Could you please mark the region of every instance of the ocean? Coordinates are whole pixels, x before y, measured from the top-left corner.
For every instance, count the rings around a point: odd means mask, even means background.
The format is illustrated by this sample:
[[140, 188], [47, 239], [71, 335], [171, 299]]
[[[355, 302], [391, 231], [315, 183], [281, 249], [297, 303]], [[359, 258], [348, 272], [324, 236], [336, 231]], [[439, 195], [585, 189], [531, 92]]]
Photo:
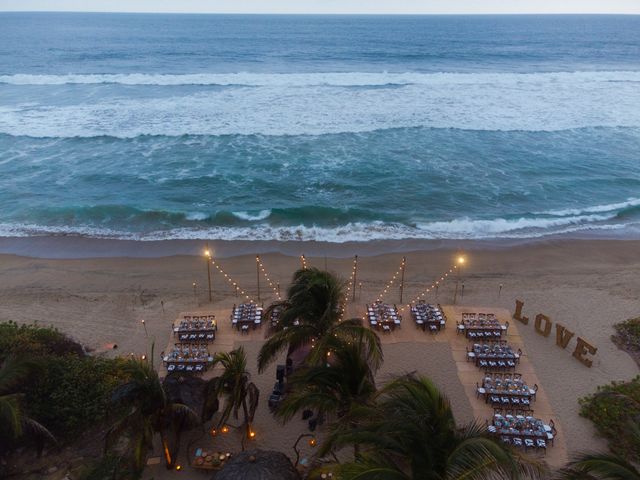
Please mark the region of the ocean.
[[381, 239], [474, 239], [529, 238], [562, 235], [640, 237], [640, 16], [288, 16], [5, 13], [0, 14], [0, 237], [72, 235], [143, 240], [178, 239], [365, 241]]

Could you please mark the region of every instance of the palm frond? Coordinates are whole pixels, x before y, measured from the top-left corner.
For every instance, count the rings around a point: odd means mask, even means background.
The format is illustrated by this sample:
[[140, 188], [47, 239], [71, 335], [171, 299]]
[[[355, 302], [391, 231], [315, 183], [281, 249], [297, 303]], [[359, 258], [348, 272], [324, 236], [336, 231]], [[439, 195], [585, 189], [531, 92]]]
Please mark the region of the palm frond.
[[10, 395], [5, 395], [0, 398], [0, 424], [9, 431], [10, 435], [14, 438], [18, 438], [22, 433], [22, 410], [21, 408], [18, 394], [14, 394]]
[[30, 418], [23, 418], [23, 432], [31, 438], [40, 444], [47, 442], [57, 445], [57, 441], [53, 434], [43, 425], [35, 420]]
[[615, 455], [603, 453], [594, 453], [590, 454], [583, 454], [571, 462], [559, 474], [557, 478], [567, 480], [640, 480], [640, 473], [636, 467], [622, 458]]
[[21, 359], [14, 356], [9, 356], [0, 366], [0, 395], [12, 393], [15, 386], [22, 380], [35, 370], [41, 368], [40, 362], [32, 359]]

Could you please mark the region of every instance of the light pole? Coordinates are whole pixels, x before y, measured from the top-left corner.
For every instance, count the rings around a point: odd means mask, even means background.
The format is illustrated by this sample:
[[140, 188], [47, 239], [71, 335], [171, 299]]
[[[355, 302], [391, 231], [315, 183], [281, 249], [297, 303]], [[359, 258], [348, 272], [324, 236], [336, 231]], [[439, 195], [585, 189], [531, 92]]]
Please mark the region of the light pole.
[[457, 264], [456, 271], [456, 282], [454, 295], [453, 304], [455, 305], [457, 300], [458, 288], [460, 277], [460, 271], [466, 260], [464, 256], [460, 255], [456, 260]]
[[211, 253], [209, 249], [207, 248], [204, 253], [205, 255], [207, 267], [208, 289], [209, 298], [209, 302], [212, 303], [213, 299], [212, 298], [211, 275]]
[[406, 257], [403, 257], [401, 265], [401, 270], [402, 272], [400, 286], [400, 304], [402, 304], [403, 300], [404, 285], [404, 281], [406, 265]]
[[149, 338], [148, 337], [148, 334], [146, 326], [146, 323], [144, 319], [142, 319], [141, 322], [144, 328], [145, 333], [145, 337]]
[[356, 297], [356, 289], [357, 273], [357, 269], [358, 255], [355, 255], [354, 259], [353, 270], [353, 278], [352, 291], [353, 289], [352, 295], [352, 301], [354, 301], [355, 303]]
[[192, 283], [193, 288], [194, 300], [196, 303], [197, 305], [197, 283], [195, 282]]
[[257, 288], [257, 298], [259, 302], [261, 300], [260, 295], [260, 256], [256, 254], [256, 268]]

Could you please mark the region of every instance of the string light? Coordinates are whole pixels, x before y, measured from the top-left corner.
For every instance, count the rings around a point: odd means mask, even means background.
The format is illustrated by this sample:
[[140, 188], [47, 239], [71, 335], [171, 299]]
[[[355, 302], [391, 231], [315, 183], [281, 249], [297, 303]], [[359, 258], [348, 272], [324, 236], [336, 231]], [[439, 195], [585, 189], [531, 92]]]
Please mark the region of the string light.
[[262, 262], [261, 261], [259, 256], [257, 256], [256, 259], [258, 263], [258, 265], [262, 273], [267, 281], [269, 285], [275, 293], [278, 300], [282, 300], [282, 299], [277, 287], [277, 284], [273, 282], [267, 273]]
[[250, 303], [256, 303], [252, 297], [248, 295], [245, 291], [240, 288], [238, 283], [233, 280], [221, 267], [216, 261], [215, 259], [211, 259], [212, 265], [220, 272], [230, 285], [234, 287], [234, 289], [239, 289], [239, 293], [245, 297]]
[[354, 277], [356, 273], [357, 267], [357, 256], [355, 256], [353, 262], [351, 274], [350, 276], [341, 307], [341, 313], [340, 311], [339, 321], [342, 321], [345, 313], [346, 308], [346, 304], [350, 295], [352, 291], [352, 286]]
[[446, 272], [428, 288], [420, 294], [418, 295], [412, 300], [407, 304], [401, 307], [400, 311], [403, 312], [408, 308], [410, 308], [411, 304], [416, 302], [424, 298], [428, 293], [434, 289], [438, 288], [440, 284], [444, 282], [450, 273], [452, 273], [457, 270], [458, 266], [454, 265], [450, 270]]
[[377, 302], [381, 301], [384, 296], [393, 285], [395, 282], [397, 278], [401, 273], [405, 266], [405, 262], [406, 262], [405, 258], [403, 257], [399, 268], [393, 275], [391, 279], [386, 285], [383, 290], [378, 296], [376, 300]]
[[304, 254], [303, 253], [300, 257], [301, 262], [302, 264], [302, 268], [303, 270], [307, 270], [308, 267], [307, 266], [306, 258]]

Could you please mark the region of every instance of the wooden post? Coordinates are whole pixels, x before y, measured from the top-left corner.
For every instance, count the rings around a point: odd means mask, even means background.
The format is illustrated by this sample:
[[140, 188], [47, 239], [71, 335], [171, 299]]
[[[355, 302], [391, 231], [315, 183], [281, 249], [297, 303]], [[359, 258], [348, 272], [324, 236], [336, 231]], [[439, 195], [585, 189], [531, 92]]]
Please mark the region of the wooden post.
[[358, 255], [355, 255], [354, 259], [353, 276], [353, 281], [352, 288], [353, 292], [352, 301], [354, 301], [355, 303], [356, 297], [356, 287], [357, 273], [357, 269]]
[[405, 275], [406, 263], [406, 257], [403, 257], [402, 261], [401, 270], [402, 271], [401, 275], [400, 290], [400, 304], [404, 303], [403, 302], [404, 279]]
[[456, 269], [456, 279], [454, 296], [453, 300], [453, 304], [455, 305], [457, 300], [458, 290], [459, 283], [460, 277], [460, 269], [458, 266]]
[[257, 298], [259, 302], [260, 300], [260, 259], [259, 255], [256, 255], [256, 264], [257, 284]]
[[207, 266], [208, 282], [208, 286], [209, 302], [212, 303], [213, 301], [212, 293], [211, 280], [211, 267], [210, 269], [211, 260], [210, 256], [207, 256]]

